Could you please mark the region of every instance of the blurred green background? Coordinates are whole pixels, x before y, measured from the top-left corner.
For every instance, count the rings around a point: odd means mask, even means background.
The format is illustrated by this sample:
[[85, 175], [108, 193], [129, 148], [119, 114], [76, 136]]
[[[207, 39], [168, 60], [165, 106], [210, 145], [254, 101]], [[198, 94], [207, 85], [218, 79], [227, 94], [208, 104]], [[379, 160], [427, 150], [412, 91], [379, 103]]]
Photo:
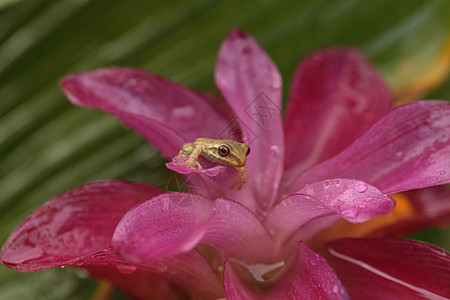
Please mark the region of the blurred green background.
[[[279, 67], [284, 80], [285, 101], [292, 74], [299, 60], [311, 51], [331, 45], [353, 45], [361, 48], [376, 65], [387, 79], [392, 88], [396, 90], [424, 72], [450, 37], [450, 0], [417, 0], [395, 1], [382, 0], [300, 1], [209, 1], [203, 0], [151, 1], [136, 0], [120, 1], [92, 0], [30, 0], [26, 1], [0, 0], [0, 243], [2, 244], [18, 223], [41, 204], [62, 192], [88, 182], [118, 178], [147, 183], [163, 188], [173, 179], [173, 174], [167, 170], [158, 152], [132, 131], [122, 126], [118, 120], [102, 112], [72, 106], [62, 94], [58, 81], [65, 74], [113, 65], [134, 66], [150, 70], [196, 90], [214, 90], [213, 73], [217, 51], [222, 40], [233, 27], [240, 27], [253, 35]], [[0, 266], [0, 299], [88, 299], [98, 285], [81, 272], [67, 269], [42, 271], [36, 274], [23, 274]], [[445, 248], [450, 249], [449, 230], [435, 229], [416, 236]], [[450, 99], [450, 81], [446, 80], [442, 86], [425, 98]]]

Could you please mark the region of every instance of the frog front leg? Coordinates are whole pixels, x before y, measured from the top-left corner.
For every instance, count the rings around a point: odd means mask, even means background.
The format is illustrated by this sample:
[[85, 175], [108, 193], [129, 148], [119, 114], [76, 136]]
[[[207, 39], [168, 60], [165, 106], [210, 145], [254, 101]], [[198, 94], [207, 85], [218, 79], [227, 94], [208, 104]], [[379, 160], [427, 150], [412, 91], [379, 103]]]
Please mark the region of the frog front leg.
[[197, 169], [202, 169], [202, 167], [198, 161], [198, 158], [199, 156], [202, 152], [202, 147], [200, 146], [195, 146], [190, 154], [188, 159], [186, 160], [185, 164], [189, 165], [191, 169], [192, 168], [197, 167]]
[[[178, 155], [171, 160], [177, 164], [184, 165], [189, 165], [191, 169], [192, 168], [197, 167], [198, 169], [202, 169], [202, 167], [198, 161], [197, 160], [202, 151], [202, 147], [193, 143], [186, 143], [188, 144], [184, 144]], [[185, 157], [188, 156], [190, 157], [185, 161], [180, 163], [176, 162], [180, 157]]]
[[191, 153], [193, 153], [192, 152], [194, 148], [195, 147], [193, 143], [185, 143], [182, 148], [179, 152], [178, 155], [173, 158], [172, 161], [175, 162], [180, 158], [183, 157], [185, 157]]

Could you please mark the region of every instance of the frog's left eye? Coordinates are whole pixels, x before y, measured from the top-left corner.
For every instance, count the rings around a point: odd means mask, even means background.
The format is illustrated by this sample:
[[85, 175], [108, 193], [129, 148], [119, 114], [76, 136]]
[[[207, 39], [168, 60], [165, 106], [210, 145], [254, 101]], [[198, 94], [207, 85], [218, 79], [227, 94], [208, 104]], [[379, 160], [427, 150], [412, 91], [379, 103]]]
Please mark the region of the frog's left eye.
[[230, 151], [229, 147], [224, 145], [220, 145], [222, 146], [219, 146], [218, 151], [219, 155], [223, 157], [225, 157], [229, 155]]

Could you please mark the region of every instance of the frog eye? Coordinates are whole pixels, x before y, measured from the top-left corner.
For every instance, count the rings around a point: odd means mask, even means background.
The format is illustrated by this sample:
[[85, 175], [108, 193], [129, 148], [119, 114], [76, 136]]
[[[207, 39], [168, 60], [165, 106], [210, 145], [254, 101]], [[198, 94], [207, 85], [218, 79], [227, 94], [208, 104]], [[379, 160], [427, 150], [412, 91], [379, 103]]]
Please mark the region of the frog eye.
[[225, 157], [229, 155], [230, 151], [229, 147], [225, 146], [226, 145], [221, 145], [220, 147], [219, 145], [218, 151], [219, 155], [223, 157]]
[[250, 153], [250, 148], [248, 148], [246, 155], [247, 157]]

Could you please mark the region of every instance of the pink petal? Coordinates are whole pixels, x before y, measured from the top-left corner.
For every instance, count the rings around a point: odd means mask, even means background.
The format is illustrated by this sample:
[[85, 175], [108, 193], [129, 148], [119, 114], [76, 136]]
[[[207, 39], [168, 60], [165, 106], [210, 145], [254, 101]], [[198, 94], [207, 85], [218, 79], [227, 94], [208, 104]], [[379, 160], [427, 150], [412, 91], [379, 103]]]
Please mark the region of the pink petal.
[[283, 278], [276, 283], [264, 293], [259, 293], [249, 288], [242, 280], [229, 262], [225, 263], [224, 274], [224, 283], [227, 299], [231, 300], [236, 299], [312, 299], [348, 299], [346, 292], [333, 269], [331, 269], [326, 260], [309, 248], [305, 243], [301, 242], [299, 246], [299, 250], [296, 258]]
[[112, 235], [116, 226], [125, 213], [134, 206], [147, 199], [162, 192], [158, 189], [150, 186], [120, 181], [107, 181], [86, 185], [63, 194], [45, 204], [23, 221], [11, 235], [1, 250], [0, 255], [3, 264], [14, 269], [27, 272], [68, 264], [78, 259], [109, 247]]
[[314, 53], [308, 57], [299, 65], [294, 76], [284, 122], [284, 130], [286, 138], [286, 156], [285, 165], [288, 169], [292, 168], [290, 176], [294, 176], [306, 168], [328, 159], [342, 151], [376, 122], [390, 111], [392, 106], [392, 97], [386, 85], [378, 73], [363, 54], [356, 49], [348, 48], [331, 48]]
[[275, 244], [271, 236], [264, 227], [256, 215], [239, 203], [230, 200], [218, 198], [215, 202], [212, 212], [207, 221], [203, 226], [206, 232], [205, 235], [200, 242], [212, 245], [223, 251], [226, 256], [235, 258], [243, 262], [253, 263], [254, 262], [260, 263], [271, 262], [275, 259]]
[[142, 70], [126, 68], [110, 68], [69, 76], [60, 81], [67, 96], [74, 104], [96, 108], [109, 112], [137, 131], [160, 150], [165, 157], [171, 158], [176, 155], [185, 142], [192, 142], [199, 137], [217, 138], [227, 130], [227, 122], [206, 100], [185, 88], [151, 73]]
[[149, 261], [162, 257], [165, 257], [189, 251], [194, 248], [201, 238], [204, 232], [196, 230], [207, 218], [214, 205], [209, 199], [193, 194], [181, 192], [169, 192], [153, 198], [136, 207], [127, 214], [121, 221], [117, 227], [113, 237], [113, 245], [114, 249], [127, 259], [134, 262]]
[[[149, 284], [149, 280], [156, 280], [165, 288], [175, 287], [177, 291], [182, 287], [197, 297], [209, 299], [217, 298], [223, 295], [223, 290], [222, 285], [216, 273], [213, 271], [208, 263], [200, 253], [193, 251], [179, 255], [160, 259], [144, 264], [133, 264], [122, 259], [109, 249], [98, 252], [94, 255], [85, 258], [82, 263], [77, 263], [76, 265], [88, 270], [94, 277], [98, 278], [105, 279], [132, 295], [141, 299], [148, 299], [150, 294], [155, 293], [155, 285]], [[168, 290], [169, 294], [174, 290]]]
[[384, 192], [389, 194], [401, 191], [448, 183], [450, 182], [450, 103], [442, 101], [423, 101], [399, 107], [375, 124], [360, 138], [348, 148], [333, 158], [309, 169], [290, 182], [286, 182], [286, 193], [291, 193], [307, 183], [322, 180], [331, 176], [351, 178], [356, 178], [372, 184]]
[[216, 247], [226, 255], [245, 261], [264, 260], [270, 259], [273, 254], [273, 243], [269, 235], [256, 216], [243, 206], [233, 201], [224, 199], [217, 199], [214, 204], [208, 199], [193, 194], [172, 192], [163, 194], [152, 199], [135, 208], [126, 215], [118, 226], [113, 238], [113, 246], [123, 257], [135, 262], [150, 261], [155, 259], [189, 251], [198, 244], [208, 244]]
[[209, 265], [201, 255], [194, 252], [155, 261], [150, 264], [141, 265], [129, 264], [110, 250], [112, 236], [116, 226], [127, 211], [143, 201], [162, 192], [154, 187], [121, 181], [107, 181], [86, 185], [63, 194], [45, 204], [31, 215], [15, 230], [1, 250], [0, 255], [3, 264], [17, 270], [27, 272], [59, 266], [72, 265], [92, 271], [100, 277], [111, 281], [136, 297], [144, 298], [148, 290], [137, 290], [136, 286], [127, 284], [130, 280], [128, 276], [132, 274], [134, 279], [139, 282], [156, 275], [169, 281], [186, 287], [197, 294], [216, 297], [221, 295], [221, 286]]
[[444, 185], [409, 191], [404, 193], [413, 206], [414, 212], [414, 218], [401, 219], [394, 223], [381, 228], [370, 234], [370, 236], [402, 236], [414, 233], [430, 227], [443, 227], [450, 224], [450, 187]]
[[[214, 164], [208, 163], [206, 159], [202, 160], [207, 163], [207, 165], [203, 164], [202, 163], [202, 168], [197, 168], [196, 166], [192, 167], [188, 166], [190, 165], [183, 164], [188, 159], [181, 157], [183, 158], [179, 158], [176, 162], [172, 161], [173, 162], [166, 163], [166, 167], [176, 172], [181, 174], [200, 173], [210, 176], [217, 176], [219, 173], [224, 171], [227, 167], [223, 165]], [[199, 157], [199, 162], [201, 158], [202, 157]]]
[[434, 246], [422, 242], [397, 239], [369, 239], [341, 239], [329, 244], [327, 258], [336, 271], [339, 277], [343, 282], [352, 299], [446, 299], [450, 298], [450, 255], [445, 251]]
[[268, 56], [259, 46], [255, 40], [242, 31], [233, 30], [223, 43], [218, 58], [215, 79], [216, 84], [234, 111], [244, 135], [244, 141], [251, 147], [251, 153], [248, 158], [247, 162], [249, 182], [258, 199], [265, 200], [262, 204], [267, 208], [276, 195], [282, 171], [284, 143], [281, 120], [281, 77], [276, 67]]
[[281, 201], [271, 212], [268, 216], [266, 222], [266, 226], [278, 240], [280, 244], [287, 245], [288, 249], [297, 243], [298, 240], [306, 240], [310, 238], [321, 230], [329, 226], [340, 217], [342, 217], [351, 222], [358, 223], [366, 221], [376, 216], [388, 213], [394, 208], [395, 202], [376, 188], [368, 184], [357, 180], [336, 178], [323, 181], [308, 185], [295, 194], [289, 196]]

